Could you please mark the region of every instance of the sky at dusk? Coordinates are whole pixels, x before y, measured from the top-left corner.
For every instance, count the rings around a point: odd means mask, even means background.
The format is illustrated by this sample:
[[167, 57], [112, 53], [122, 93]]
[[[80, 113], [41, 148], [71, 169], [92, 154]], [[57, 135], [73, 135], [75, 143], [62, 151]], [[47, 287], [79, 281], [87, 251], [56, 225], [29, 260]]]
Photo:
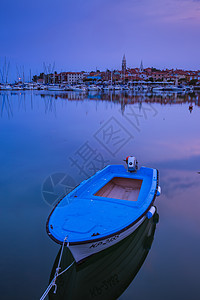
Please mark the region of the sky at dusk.
[[139, 67], [142, 59], [144, 67], [171, 68], [179, 68], [196, 70], [200, 69], [199, 51], [200, 47], [200, 0], [69, 0], [37, 0], [33, 1], [21, 0], [1, 0], [0, 19], [0, 69], [2, 69], [5, 57], [10, 61], [10, 68], [9, 77], [17, 76], [16, 66], [20, 69], [23, 65], [27, 77], [31, 68], [32, 74], [44, 71], [43, 62], [47, 65], [55, 63], [55, 71], [86, 71], [100, 69], [100, 70], [121, 68], [121, 59], [125, 53], [128, 67]]

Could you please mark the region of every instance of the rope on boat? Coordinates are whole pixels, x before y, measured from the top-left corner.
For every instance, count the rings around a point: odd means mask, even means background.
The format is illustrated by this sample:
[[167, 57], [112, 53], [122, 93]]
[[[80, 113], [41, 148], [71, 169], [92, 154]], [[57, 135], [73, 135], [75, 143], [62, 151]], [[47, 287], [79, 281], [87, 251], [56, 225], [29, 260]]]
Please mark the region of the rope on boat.
[[[56, 271], [54, 277], [49, 285], [45, 291], [40, 299], [40, 300], [44, 300], [47, 296], [53, 286], [55, 287], [54, 290], [54, 294], [55, 294], [57, 290], [57, 286], [56, 282], [57, 278], [65, 272], [74, 264], [75, 260], [65, 269], [61, 272], [59, 274], [60, 266], [61, 261], [64, 248], [65, 242], [66, 242], [68, 237], [66, 236], [63, 242], [60, 255], [58, 265], [56, 269]], [[69, 242], [67, 242], [67, 247], [69, 246]]]

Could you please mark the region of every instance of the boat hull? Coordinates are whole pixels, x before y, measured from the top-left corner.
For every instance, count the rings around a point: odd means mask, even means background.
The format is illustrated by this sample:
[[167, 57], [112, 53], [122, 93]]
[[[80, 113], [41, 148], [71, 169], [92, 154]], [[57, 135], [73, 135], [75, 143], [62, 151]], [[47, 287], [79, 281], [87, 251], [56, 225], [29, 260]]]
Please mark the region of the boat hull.
[[78, 264], [82, 262], [89, 257], [110, 247], [114, 245], [130, 235], [131, 234], [143, 223], [147, 216], [143, 216], [138, 222], [127, 229], [120, 233], [115, 233], [109, 237], [105, 237], [105, 239], [101, 239], [94, 241], [89, 241], [82, 244], [70, 245], [70, 243], [68, 247], [72, 254], [77, 264]]

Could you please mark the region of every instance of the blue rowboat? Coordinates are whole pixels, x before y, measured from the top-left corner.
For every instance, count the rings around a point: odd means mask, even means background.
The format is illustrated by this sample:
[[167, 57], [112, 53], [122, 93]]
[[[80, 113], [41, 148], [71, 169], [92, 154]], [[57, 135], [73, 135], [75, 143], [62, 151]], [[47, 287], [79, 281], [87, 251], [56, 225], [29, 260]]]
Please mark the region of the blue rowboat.
[[157, 195], [159, 195], [158, 178], [158, 171], [155, 169], [144, 167], [137, 169], [137, 164], [135, 158], [127, 157], [128, 172], [123, 165], [110, 165], [99, 171], [95, 175], [84, 181], [66, 196], [55, 206], [48, 219], [46, 227], [48, 235], [57, 243], [62, 244], [67, 240], [66, 244], [71, 252], [76, 262], [79, 263], [92, 255], [105, 249], [117, 243], [133, 233], [146, 218], [151, 218], [156, 210], [153, 204]]

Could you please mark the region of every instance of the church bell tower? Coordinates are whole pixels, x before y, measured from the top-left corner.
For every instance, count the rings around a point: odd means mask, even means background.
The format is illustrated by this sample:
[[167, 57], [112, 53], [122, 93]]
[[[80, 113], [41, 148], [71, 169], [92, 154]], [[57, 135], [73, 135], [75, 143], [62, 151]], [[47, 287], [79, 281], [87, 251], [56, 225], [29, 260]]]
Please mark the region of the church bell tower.
[[122, 73], [125, 74], [126, 70], [126, 62], [125, 53], [122, 60]]
[[122, 81], [123, 79], [125, 83], [126, 68], [126, 62], [125, 53], [122, 60], [122, 77], [121, 75], [122, 79]]

